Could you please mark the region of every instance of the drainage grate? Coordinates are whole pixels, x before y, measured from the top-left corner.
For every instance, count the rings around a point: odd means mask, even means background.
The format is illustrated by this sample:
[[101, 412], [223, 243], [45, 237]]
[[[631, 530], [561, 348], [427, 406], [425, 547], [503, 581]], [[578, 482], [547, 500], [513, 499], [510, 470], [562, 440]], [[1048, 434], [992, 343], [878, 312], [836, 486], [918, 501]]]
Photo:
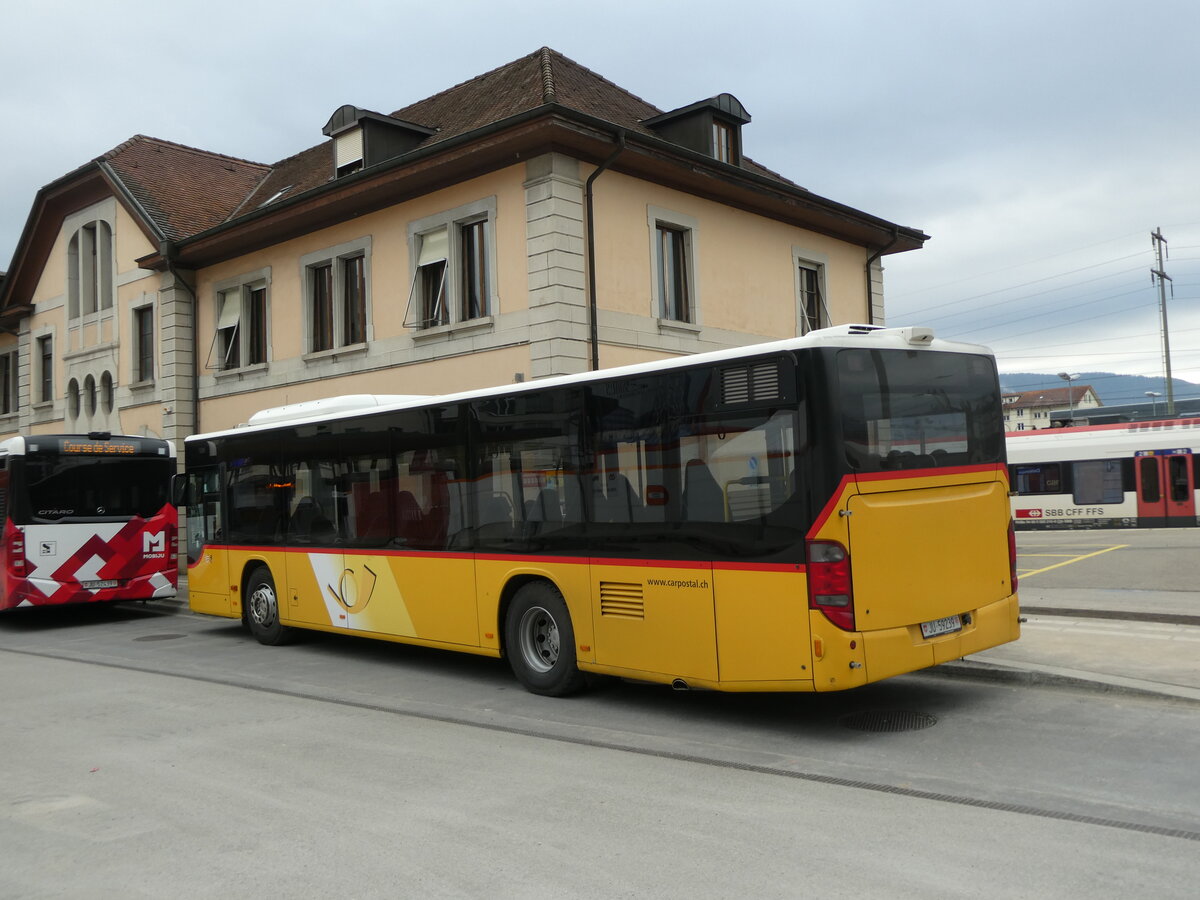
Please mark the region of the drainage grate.
[[929, 714], [903, 710], [865, 710], [841, 716], [838, 721], [843, 727], [866, 732], [899, 732], [920, 730], [937, 724], [937, 718]]
[[187, 636], [183, 634], [167, 633], [169, 634], [156, 634], [143, 636], [132, 639], [139, 642], [168, 640], [177, 639]]

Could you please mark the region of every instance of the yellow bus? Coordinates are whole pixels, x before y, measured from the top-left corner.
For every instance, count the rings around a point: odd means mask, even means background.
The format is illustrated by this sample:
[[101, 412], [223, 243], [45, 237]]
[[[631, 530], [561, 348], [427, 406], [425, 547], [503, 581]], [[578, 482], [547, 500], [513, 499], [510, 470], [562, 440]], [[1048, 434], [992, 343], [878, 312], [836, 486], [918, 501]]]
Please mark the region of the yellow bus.
[[938, 341], [928, 329], [838, 326], [786, 341], [445, 396], [350, 396], [264, 410], [243, 427], [188, 438], [181, 502], [187, 506], [190, 607], [196, 612], [240, 619], [264, 645], [284, 644], [301, 628], [344, 633], [503, 658], [526, 689], [561, 696], [581, 689], [591, 674], [723, 691], [821, 691], [846, 689], [962, 657], [1019, 637], [1015, 560], [999, 389], [994, 359], [984, 347]]

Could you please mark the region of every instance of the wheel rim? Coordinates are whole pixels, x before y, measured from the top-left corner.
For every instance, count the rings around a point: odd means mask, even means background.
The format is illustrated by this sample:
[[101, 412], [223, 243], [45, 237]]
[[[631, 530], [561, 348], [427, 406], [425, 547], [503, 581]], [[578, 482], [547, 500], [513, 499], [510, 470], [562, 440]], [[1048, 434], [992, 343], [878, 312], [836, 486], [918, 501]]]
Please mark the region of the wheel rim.
[[277, 602], [275, 594], [270, 585], [261, 582], [251, 594], [249, 600], [249, 613], [255, 624], [264, 628], [269, 628], [274, 625], [277, 620]]
[[523, 659], [529, 668], [539, 673], [549, 672], [558, 661], [560, 650], [559, 628], [555, 619], [545, 608], [533, 607], [525, 612], [519, 623], [518, 629], [519, 649]]

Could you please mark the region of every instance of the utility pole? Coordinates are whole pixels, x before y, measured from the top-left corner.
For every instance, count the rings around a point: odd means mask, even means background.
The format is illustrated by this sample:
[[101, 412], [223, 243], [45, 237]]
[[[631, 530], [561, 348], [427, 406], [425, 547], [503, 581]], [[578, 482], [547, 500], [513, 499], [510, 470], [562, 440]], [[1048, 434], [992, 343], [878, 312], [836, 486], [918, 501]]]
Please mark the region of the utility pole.
[[1157, 268], [1151, 270], [1152, 283], [1157, 283], [1159, 288], [1164, 367], [1166, 384], [1166, 413], [1168, 417], [1174, 417], [1175, 411], [1170, 354], [1168, 323], [1166, 303], [1166, 282], [1171, 281], [1170, 277], [1166, 275], [1164, 268], [1164, 253], [1167, 241], [1161, 232], [1161, 228], [1157, 228], [1151, 235], [1157, 258]]

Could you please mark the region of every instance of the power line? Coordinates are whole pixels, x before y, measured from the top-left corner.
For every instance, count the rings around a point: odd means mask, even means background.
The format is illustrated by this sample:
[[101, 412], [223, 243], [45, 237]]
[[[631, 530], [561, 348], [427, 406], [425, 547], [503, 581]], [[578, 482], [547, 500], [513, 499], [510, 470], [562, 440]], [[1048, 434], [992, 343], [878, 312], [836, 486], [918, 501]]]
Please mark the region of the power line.
[[[933, 310], [968, 302], [1041, 283], [1118, 262], [1144, 255], [1145, 251], [1135, 253], [1050, 276], [1045, 277], [970, 296], [958, 298], [954, 300], [916, 310], [916, 314], [923, 314]], [[1094, 279], [1099, 280], [1128, 272], [1137, 271], [1137, 267]], [[1047, 292], [1065, 288], [1057, 288]], [[1086, 281], [1081, 283], [1091, 283]], [[1035, 294], [1029, 296], [1039, 296]]]

